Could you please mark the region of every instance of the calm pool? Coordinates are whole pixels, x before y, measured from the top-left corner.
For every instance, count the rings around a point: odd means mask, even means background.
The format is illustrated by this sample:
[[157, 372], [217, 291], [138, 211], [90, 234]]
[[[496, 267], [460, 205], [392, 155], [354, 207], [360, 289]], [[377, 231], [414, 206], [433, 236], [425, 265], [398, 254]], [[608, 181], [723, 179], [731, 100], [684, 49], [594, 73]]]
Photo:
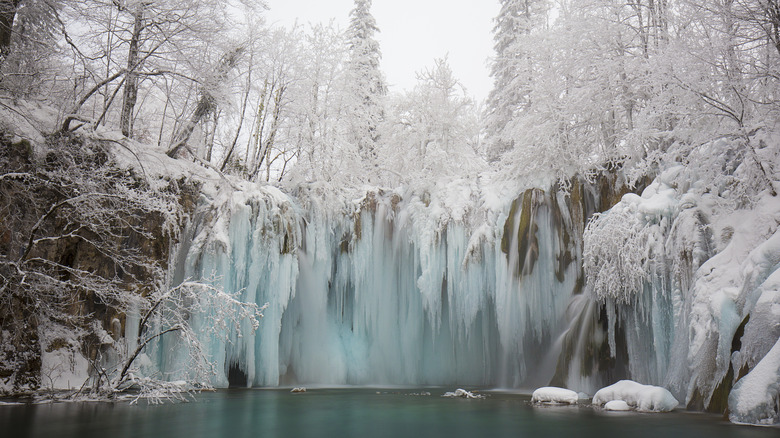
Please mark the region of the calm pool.
[[[665, 414], [609, 413], [585, 407], [536, 407], [529, 405], [529, 396], [489, 391], [485, 400], [450, 399], [441, 397], [446, 389], [310, 389], [305, 393], [293, 394], [286, 390], [242, 389], [198, 394], [194, 402], [151, 406], [122, 403], [68, 403], [0, 406], [0, 437], [77, 437], [81, 438], [160, 437], [172, 438], [223, 437], [488, 437], [653, 437], [715, 438], [724, 437], [779, 437], [780, 428], [764, 428], [732, 425], [717, 416], [680, 412]], [[415, 395], [425, 391], [432, 395]]]

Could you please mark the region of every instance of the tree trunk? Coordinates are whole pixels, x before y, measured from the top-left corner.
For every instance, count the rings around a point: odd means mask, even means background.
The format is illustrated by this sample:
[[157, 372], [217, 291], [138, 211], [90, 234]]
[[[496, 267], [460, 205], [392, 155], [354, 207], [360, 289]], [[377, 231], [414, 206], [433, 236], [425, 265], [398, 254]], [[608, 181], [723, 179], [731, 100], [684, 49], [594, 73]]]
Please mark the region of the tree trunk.
[[[179, 153], [181, 149], [185, 147], [198, 123], [216, 108], [216, 100], [210, 92], [203, 88], [201, 91], [201, 96], [195, 110], [188, 121], [182, 126], [175, 136], [172, 145], [166, 153], [170, 157], [176, 157]], [[235, 67], [238, 61], [239, 57], [243, 51], [243, 47], [239, 47], [223, 56], [217, 69], [215, 76], [214, 85], [217, 85], [226, 80], [229, 72]]]
[[21, 0], [0, 0], [0, 65], [10, 52], [10, 47], [12, 39], [13, 25], [18, 8]]
[[125, 83], [122, 108], [120, 118], [120, 128], [122, 133], [127, 137], [132, 137], [133, 119], [133, 113], [137, 101], [138, 89], [138, 75], [137, 71], [139, 60], [139, 52], [140, 38], [143, 27], [143, 23], [144, 7], [142, 2], [138, 2], [133, 13], [134, 21], [134, 26], [128, 49], [127, 68], [127, 76], [125, 79]]

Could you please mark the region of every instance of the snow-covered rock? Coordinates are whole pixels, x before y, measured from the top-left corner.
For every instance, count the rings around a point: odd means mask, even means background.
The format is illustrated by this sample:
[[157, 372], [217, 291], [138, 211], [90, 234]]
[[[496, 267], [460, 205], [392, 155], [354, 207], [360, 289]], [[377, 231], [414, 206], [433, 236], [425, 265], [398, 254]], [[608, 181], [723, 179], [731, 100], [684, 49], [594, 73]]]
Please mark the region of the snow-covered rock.
[[535, 390], [532, 395], [531, 403], [543, 403], [566, 404], [576, 404], [579, 398], [578, 393], [568, 389], [556, 387], [542, 387]]
[[608, 402], [604, 405], [604, 409], [610, 411], [629, 411], [630, 407], [625, 401], [621, 400], [613, 400]]
[[765, 356], [747, 375], [737, 382], [729, 396], [728, 402], [729, 408], [729, 418], [732, 422], [739, 423], [762, 424], [772, 424], [780, 422], [780, 339]]
[[661, 387], [649, 385], [645, 385], [629, 380], [623, 380], [600, 390], [594, 395], [592, 402], [594, 405], [601, 406], [612, 401], [621, 400], [640, 411], [647, 412], [667, 412], [677, 408], [678, 402], [667, 389]]
[[486, 396], [479, 394], [475, 394], [469, 391], [460, 388], [453, 392], [446, 392], [443, 397], [455, 398], [457, 397], [471, 399], [484, 399]]

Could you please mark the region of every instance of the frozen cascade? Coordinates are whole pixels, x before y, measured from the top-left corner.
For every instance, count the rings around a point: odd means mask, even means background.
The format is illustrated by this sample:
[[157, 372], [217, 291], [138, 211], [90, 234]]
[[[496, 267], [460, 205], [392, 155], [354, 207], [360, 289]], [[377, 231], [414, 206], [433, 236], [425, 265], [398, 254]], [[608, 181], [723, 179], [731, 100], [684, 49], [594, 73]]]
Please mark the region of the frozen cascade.
[[[235, 192], [219, 206], [205, 200], [191, 226], [192, 241], [188, 243], [180, 277], [209, 279], [229, 292], [239, 292], [244, 300], [270, 304], [257, 332], [239, 337], [233, 333], [211, 334], [203, 340], [217, 368], [213, 384], [224, 387], [237, 378], [249, 386], [371, 384], [402, 385], [467, 385], [515, 387], [549, 382], [555, 364], [543, 363], [561, 330], [565, 309], [581, 278], [578, 248], [568, 248], [578, 241], [561, 232], [561, 222], [571, 228], [571, 217], [539, 190], [526, 192], [523, 211], [518, 207], [493, 215], [493, 219], [475, 227], [473, 218], [455, 217], [437, 200], [411, 194], [402, 199], [397, 193], [369, 192], [364, 198], [345, 205], [342, 214], [334, 214], [314, 200], [295, 200], [270, 187]], [[158, 365], [174, 379], [186, 372], [186, 354], [184, 346], [160, 346], [154, 350]]]
[[[730, 407], [734, 421], [778, 421], [777, 364], [777, 343], [780, 329], [780, 202], [768, 190], [739, 187], [731, 175], [708, 174], [713, 164], [700, 167], [669, 166], [639, 195], [627, 194], [609, 211], [594, 218], [584, 234], [584, 267], [594, 301], [605, 307], [611, 356], [627, 364], [631, 378], [644, 383], [666, 387], [690, 408], [722, 412]], [[715, 160], [729, 158], [716, 150], [732, 147], [725, 139], [707, 145], [703, 153]], [[751, 161], [717, 167], [734, 169], [734, 175], [750, 171]]]

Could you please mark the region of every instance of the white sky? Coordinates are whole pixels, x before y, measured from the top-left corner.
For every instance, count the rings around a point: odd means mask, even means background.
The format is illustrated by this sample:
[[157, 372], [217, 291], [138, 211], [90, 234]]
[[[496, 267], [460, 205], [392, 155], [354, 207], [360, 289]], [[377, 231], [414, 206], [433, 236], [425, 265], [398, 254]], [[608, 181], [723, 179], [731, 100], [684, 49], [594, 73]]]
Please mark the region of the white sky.
[[[467, 89], [468, 93], [480, 100], [485, 98], [492, 86], [492, 81], [489, 77], [488, 58], [493, 56], [492, 21], [499, 11], [499, 0], [373, 0], [372, 11], [380, 31], [377, 37], [383, 54], [381, 67], [393, 92], [412, 88], [416, 82], [415, 73], [433, 65], [433, 60], [448, 55], [449, 62], [455, 76]], [[266, 0], [271, 9], [267, 14], [268, 24], [292, 25], [297, 19], [300, 24], [321, 22], [326, 23], [333, 19], [343, 30], [348, 26], [349, 13], [353, 6], [353, 0]]]

